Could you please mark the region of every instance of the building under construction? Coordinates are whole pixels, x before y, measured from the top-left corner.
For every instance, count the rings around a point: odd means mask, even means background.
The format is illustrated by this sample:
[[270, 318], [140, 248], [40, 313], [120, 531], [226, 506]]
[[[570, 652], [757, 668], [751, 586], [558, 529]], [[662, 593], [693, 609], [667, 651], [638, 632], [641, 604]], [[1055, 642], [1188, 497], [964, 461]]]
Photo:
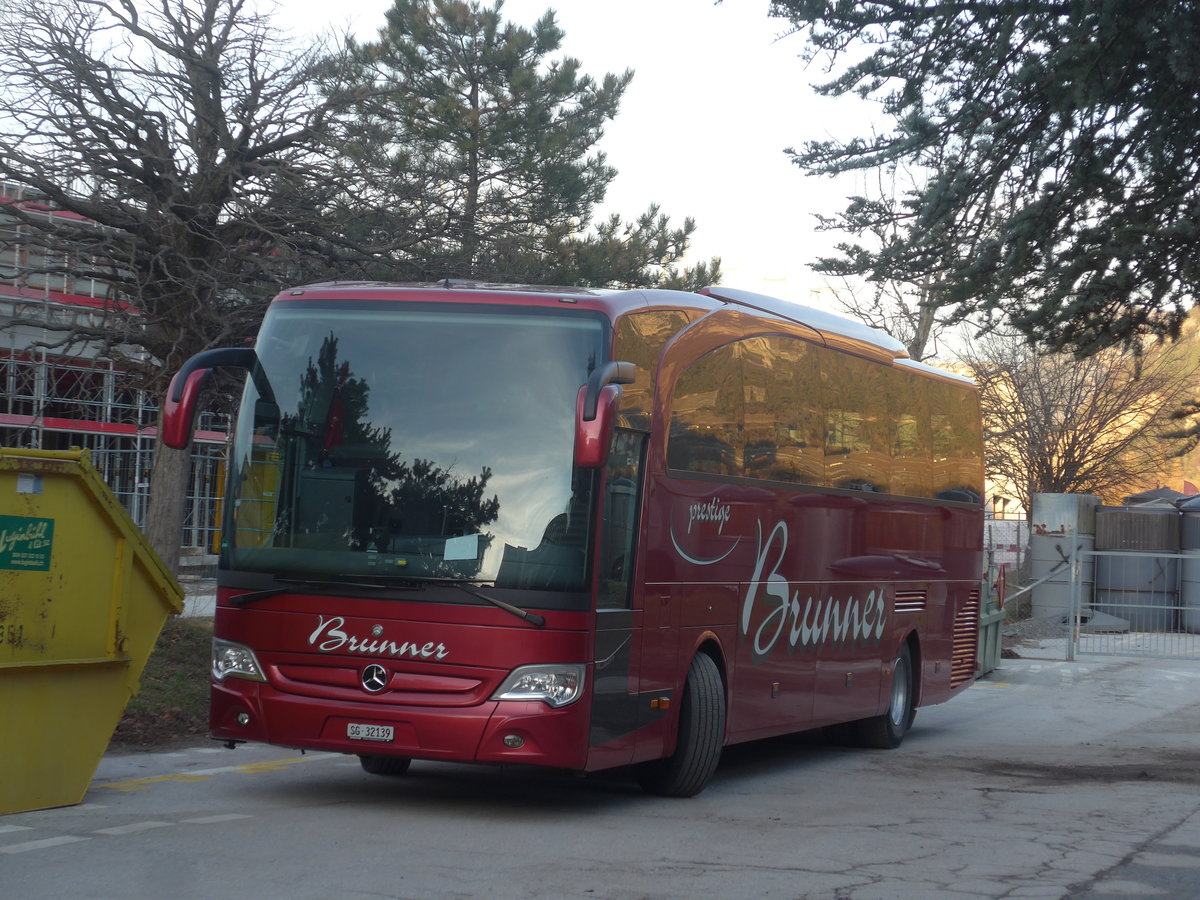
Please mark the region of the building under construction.
[[[29, 227], [4, 210], [14, 203], [28, 203], [20, 189], [0, 182], [0, 384], [5, 390], [0, 406], [0, 446], [48, 449], [87, 448], [96, 467], [139, 526], [143, 526], [157, 434], [157, 406], [154, 397], [134, 387], [134, 381], [105, 351], [103, 342], [79, 337], [104, 327], [103, 311], [110, 302], [109, 287], [99, 280], [75, 278], [65, 272], [69, 267], [29, 239]], [[182, 546], [187, 557], [215, 554], [227, 423], [223, 415], [203, 413], [193, 443], [193, 461]]]

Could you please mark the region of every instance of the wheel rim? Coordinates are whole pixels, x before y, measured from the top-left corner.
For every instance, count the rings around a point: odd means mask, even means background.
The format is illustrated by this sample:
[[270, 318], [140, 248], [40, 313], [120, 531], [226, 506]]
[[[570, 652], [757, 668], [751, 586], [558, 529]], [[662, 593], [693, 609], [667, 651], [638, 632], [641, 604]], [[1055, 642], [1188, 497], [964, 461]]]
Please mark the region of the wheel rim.
[[897, 728], [903, 728], [907, 720], [910, 683], [907, 661], [902, 657], [895, 660], [891, 692], [891, 699], [889, 711], [889, 718], [892, 725]]

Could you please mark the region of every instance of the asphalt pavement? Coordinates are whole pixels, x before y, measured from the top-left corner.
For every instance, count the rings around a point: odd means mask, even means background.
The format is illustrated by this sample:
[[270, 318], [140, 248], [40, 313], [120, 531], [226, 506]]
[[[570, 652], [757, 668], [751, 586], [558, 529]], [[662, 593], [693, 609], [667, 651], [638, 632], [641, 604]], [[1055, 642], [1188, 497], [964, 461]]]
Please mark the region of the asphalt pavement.
[[642, 795], [625, 770], [580, 778], [562, 772], [416, 762], [402, 779], [364, 774], [354, 758], [253, 744], [231, 751], [203, 742], [166, 752], [105, 755], [82, 805], [0, 817], [0, 898], [205, 898], [235, 894], [260, 898], [655, 898], [734, 897], [957, 900], [961, 898], [1195, 898], [1200, 890], [1200, 661], [1088, 657], [1076, 662], [1028, 657], [1059, 648], [1022, 647], [1028, 658], [1010, 660], [952, 702], [920, 711], [913, 731], [896, 751], [863, 751], [830, 744], [813, 733], [726, 748], [715, 781], [699, 797], [679, 801]]

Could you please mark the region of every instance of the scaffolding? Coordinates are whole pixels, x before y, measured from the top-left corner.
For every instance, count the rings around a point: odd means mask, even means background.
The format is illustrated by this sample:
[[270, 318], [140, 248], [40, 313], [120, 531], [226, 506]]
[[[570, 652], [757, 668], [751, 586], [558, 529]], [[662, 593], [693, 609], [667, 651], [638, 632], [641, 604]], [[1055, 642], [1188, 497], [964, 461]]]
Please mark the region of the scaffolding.
[[[50, 251], [31, 239], [29, 226], [3, 210], [33, 200], [23, 188], [0, 181], [0, 389], [0, 446], [61, 451], [77, 447], [90, 450], [93, 463], [139, 527], [144, 527], [156, 440], [157, 404], [151, 395], [134, 387], [134, 381], [93, 342], [77, 341], [68, 347], [52, 349], [60, 336], [76, 327], [92, 333], [105, 326], [104, 309], [111, 298], [111, 288], [100, 280], [74, 277], [68, 251]], [[215, 554], [217, 547], [228, 416], [209, 411], [201, 414], [193, 449], [182, 547], [193, 554]]]
[[[128, 387], [129, 378], [109, 361], [58, 358], [41, 353], [22, 355], [11, 347], [0, 351], [0, 383], [5, 389], [0, 405], [0, 446], [63, 451], [76, 446], [90, 450], [94, 466], [140, 528], [144, 526], [156, 438], [157, 407], [148, 393]], [[217, 550], [228, 416], [213, 412], [201, 413], [193, 449], [182, 546], [213, 554]]]

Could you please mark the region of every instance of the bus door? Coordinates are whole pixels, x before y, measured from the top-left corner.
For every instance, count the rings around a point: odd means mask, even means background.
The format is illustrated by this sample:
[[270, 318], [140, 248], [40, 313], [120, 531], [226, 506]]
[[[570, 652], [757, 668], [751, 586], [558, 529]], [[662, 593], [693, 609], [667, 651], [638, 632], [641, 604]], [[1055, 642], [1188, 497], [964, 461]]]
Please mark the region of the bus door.
[[642, 610], [634, 607], [634, 578], [646, 438], [642, 432], [615, 429], [605, 471], [598, 566], [589, 769], [631, 762], [639, 720], [639, 667], [641, 651]]

